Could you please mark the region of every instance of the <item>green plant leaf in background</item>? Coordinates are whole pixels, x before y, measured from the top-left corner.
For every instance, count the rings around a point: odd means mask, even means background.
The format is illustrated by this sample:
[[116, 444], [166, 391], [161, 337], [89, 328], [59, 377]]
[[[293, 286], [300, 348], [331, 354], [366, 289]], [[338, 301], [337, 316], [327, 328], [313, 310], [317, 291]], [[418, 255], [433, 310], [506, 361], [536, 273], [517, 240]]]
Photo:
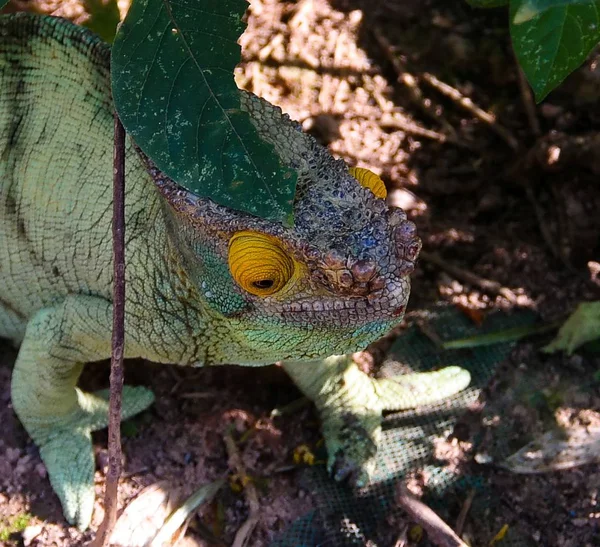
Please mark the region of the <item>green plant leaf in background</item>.
[[574, 70], [582, 64], [592, 49], [600, 40], [600, 0], [510, 0], [510, 27], [513, 45], [517, 58], [534, 92], [538, 102], [557, 86]]
[[237, 40], [246, 26], [240, 20], [248, 5], [245, 0], [135, 0], [115, 39], [112, 54], [112, 89], [116, 109], [126, 129], [140, 147], [164, 173], [186, 189], [228, 207], [269, 219], [290, 222], [297, 175], [295, 171], [282, 166], [274, 148], [261, 139], [248, 114], [241, 110], [239, 91], [234, 81], [233, 71], [240, 58], [240, 47]]
[[0, 0], [0, 9], [1, 9], [8, 4], [9, 0]]
[[105, 42], [109, 43], [113, 42], [120, 19], [120, 15], [117, 0], [83, 0], [83, 4], [85, 11], [89, 14], [89, 18], [83, 25], [99, 35]]
[[563, 324], [554, 340], [543, 349], [550, 353], [561, 350], [566, 351], [570, 356], [576, 349], [584, 344], [600, 339], [600, 301], [582, 302]]

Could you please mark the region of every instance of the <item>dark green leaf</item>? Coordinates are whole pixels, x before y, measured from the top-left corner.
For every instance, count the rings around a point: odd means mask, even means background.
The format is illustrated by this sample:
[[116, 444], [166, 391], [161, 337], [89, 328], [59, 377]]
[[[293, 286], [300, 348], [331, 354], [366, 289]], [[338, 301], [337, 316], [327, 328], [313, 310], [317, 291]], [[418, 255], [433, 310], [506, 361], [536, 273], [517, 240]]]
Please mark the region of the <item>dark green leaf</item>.
[[466, 0], [468, 4], [474, 7], [479, 8], [491, 8], [503, 6], [508, 5], [509, 0]]
[[1, 9], [8, 4], [9, 0], [0, 0], [0, 9]]
[[510, 23], [513, 46], [518, 60], [534, 92], [538, 102], [557, 86], [574, 70], [582, 64], [591, 50], [600, 40], [600, 0], [511, 0], [510, 8], [511, 14]]
[[233, 70], [240, 57], [240, 47], [236, 41], [245, 28], [241, 18], [247, 6], [246, 0], [205, 0], [201, 3], [194, 0], [134, 0], [129, 12], [115, 39], [112, 55], [112, 82], [115, 105], [125, 127], [140, 147], [162, 171], [186, 189], [226, 206], [268, 219], [290, 221], [297, 175], [294, 170], [283, 167], [272, 146], [261, 139], [248, 114], [241, 109], [239, 92], [233, 78]]

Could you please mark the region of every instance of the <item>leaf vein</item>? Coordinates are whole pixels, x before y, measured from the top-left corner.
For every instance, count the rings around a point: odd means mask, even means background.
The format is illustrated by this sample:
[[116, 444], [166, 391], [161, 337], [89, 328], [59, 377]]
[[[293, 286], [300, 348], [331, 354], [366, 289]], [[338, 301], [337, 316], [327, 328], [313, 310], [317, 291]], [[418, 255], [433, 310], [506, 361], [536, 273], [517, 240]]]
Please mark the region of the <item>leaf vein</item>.
[[221, 111], [231, 130], [236, 136], [242, 149], [244, 150], [256, 174], [258, 179], [266, 189], [271, 199], [275, 199], [268, 185], [260, 175], [260, 171], [254, 161], [249, 151], [237, 130], [232, 123], [224, 108], [211, 88], [205, 75], [201, 67], [195, 58], [191, 49], [185, 37], [174, 18], [167, 0], [162, 0], [167, 10], [168, 15], [178, 32], [184, 45], [206, 84], [210, 94], [214, 99], [218, 107]]

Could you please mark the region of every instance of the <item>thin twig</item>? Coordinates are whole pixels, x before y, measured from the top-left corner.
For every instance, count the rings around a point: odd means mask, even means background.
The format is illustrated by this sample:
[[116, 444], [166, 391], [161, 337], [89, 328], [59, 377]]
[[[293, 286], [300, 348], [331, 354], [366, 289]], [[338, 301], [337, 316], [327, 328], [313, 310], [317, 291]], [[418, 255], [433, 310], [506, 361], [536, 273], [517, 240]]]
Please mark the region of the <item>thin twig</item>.
[[400, 531], [396, 540], [394, 544], [394, 547], [406, 547], [408, 544], [408, 525], [404, 525]]
[[407, 512], [411, 519], [415, 520], [427, 533], [430, 540], [438, 547], [468, 547], [444, 521], [430, 508], [421, 501], [415, 498], [408, 490], [405, 484], [400, 483], [396, 493], [396, 502]]
[[448, 263], [435, 253], [430, 253], [425, 251], [421, 251], [420, 258], [425, 261], [433, 264], [443, 269], [451, 275], [462, 281], [478, 287], [483, 290], [489, 293], [502, 296], [512, 303], [516, 302], [517, 298], [514, 292], [495, 281], [484, 278], [463, 269], [453, 264]]
[[496, 116], [478, 107], [470, 98], [463, 95], [459, 90], [440, 80], [432, 74], [426, 72], [419, 75], [422, 79], [435, 89], [447, 97], [451, 99], [458, 105], [489, 126], [509, 147], [515, 151], [519, 149], [519, 144], [516, 138], [504, 127], [497, 122]]
[[425, 98], [418, 84], [417, 78], [408, 72], [406, 68], [399, 58], [390, 42], [379, 32], [373, 32], [374, 37], [390, 62], [394, 68], [398, 78], [398, 82], [401, 83], [408, 89], [410, 98], [422, 111], [426, 115], [434, 121], [441, 124], [446, 132], [451, 136], [456, 138], [456, 132], [450, 123], [439, 115], [431, 105], [430, 100]]
[[250, 537], [260, 518], [260, 507], [257, 490], [247, 474], [235, 441], [232, 436], [230, 430], [227, 430], [224, 435], [224, 440], [228, 454], [230, 467], [233, 468], [240, 478], [244, 486], [244, 490], [249, 509], [249, 514], [248, 518], [237, 531], [232, 547], [243, 547], [249, 544]]
[[109, 463], [105, 488], [105, 516], [96, 536], [95, 545], [104, 547], [109, 545], [109, 540], [116, 521], [118, 481], [121, 474], [121, 455], [120, 425], [122, 401], [123, 376], [124, 334], [125, 276], [125, 216], [124, 209], [125, 187], [125, 131], [116, 113], [114, 118], [113, 197], [113, 261], [114, 275], [113, 298], [113, 326], [111, 360], [108, 442]]
[[456, 522], [456, 533], [459, 537], [462, 536], [463, 531], [467, 516], [469, 512], [476, 493], [476, 489], [471, 489], [468, 494], [464, 502], [459, 515]]
[[530, 87], [526, 80], [525, 75], [515, 56], [515, 62], [517, 70], [521, 98], [526, 114], [531, 132], [534, 136], [539, 137], [541, 134], [540, 124], [536, 113], [536, 109]]
[[423, 80], [477, 118], [485, 123], [504, 140], [512, 150], [518, 150], [519, 144], [516, 138], [505, 128], [498, 123], [494, 115], [480, 108], [469, 98], [456, 89], [429, 73], [422, 73], [417, 76], [410, 73], [399, 58], [390, 42], [380, 33], [375, 32], [373, 35], [397, 73], [398, 82], [402, 84], [408, 89], [411, 100], [429, 117], [442, 125], [447, 134], [446, 141], [458, 146], [471, 149], [470, 145], [460, 140], [453, 126], [444, 118], [438, 114], [430, 99], [425, 97], [419, 85], [419, 80]]
[[560, 255], [560, 259], [567, 268], [573, 272], [577, 271], [570, 262], [571, 243], [570, 238], [571, 233], [570, 226], [571, 219], [566, 210], [565, 201], [562, 196], [558, 184], [552, 183], [550, 188], [555, 204], [556, 218], [558, 226], [555, 231], [557, 235], [557, 249]]
[[442, 133], [424, 128], [412, 122], [402, 120], [390, 114], [383, 114], [380, 120], [380, 126], [383, 128], [391, 128], [400, 130], [407, 134], [425, 138], [443, 143], [447, 141], [448, 137]]
[[547, 222], [546, 221], [546, 215], [535, 196], [530, 184], [528, 181], [524, 181], [524, 186], [526, 195], [533, 208], [541, 234], [548, 248], [554, 257], [560, 260], [563, 258], [555, 242], [555, 239]]
[[427, 337], [434, 345], [437, 349], [442, 349], [443, 345], [443, 341], [439, 334], [435, 331], [431, 322], [429, 319], [422, 320], [418, 319], [416, 322], [416, 324], [421, 333]]

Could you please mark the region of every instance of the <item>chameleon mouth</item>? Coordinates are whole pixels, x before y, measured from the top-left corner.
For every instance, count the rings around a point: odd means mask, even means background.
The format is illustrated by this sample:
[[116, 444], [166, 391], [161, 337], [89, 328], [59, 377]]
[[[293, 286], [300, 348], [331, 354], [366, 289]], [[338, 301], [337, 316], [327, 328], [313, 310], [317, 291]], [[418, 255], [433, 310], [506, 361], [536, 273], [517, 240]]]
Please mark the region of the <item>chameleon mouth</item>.
[[397, 322], [403, 317], [409, 293], [408, 281], [400, 280], [393, 282], [389, 282], [385, 291], [379, 291], [366, 297], [349, 297], [341, 298], [333, 296], [321, 296], [317, 301], [313, 298], [301, 299], [280, 305], [280, 315], [286, 323], [329, 327], [359, 327], [368, 323], [380, 323]]

